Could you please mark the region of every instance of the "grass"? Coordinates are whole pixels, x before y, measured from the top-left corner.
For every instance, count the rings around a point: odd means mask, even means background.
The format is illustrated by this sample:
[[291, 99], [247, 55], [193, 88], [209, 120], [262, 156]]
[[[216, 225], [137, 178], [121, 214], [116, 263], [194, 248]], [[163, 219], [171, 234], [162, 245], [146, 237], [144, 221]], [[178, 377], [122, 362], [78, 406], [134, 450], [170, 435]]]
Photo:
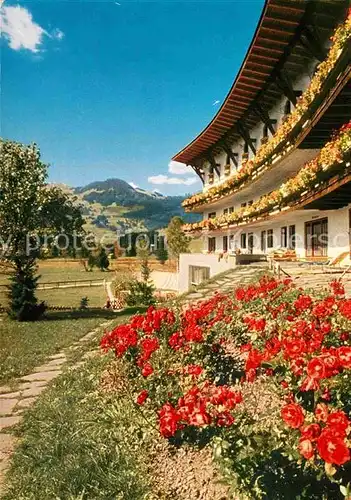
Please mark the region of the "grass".
[[7, 490], [2, 500], [50, 500], [54, 499], [83, 500], [151, 500], [156, 498], [151, 493], [147, 478], [148, 460], [145, 452], [152, 437], [141, 434], [142, 417], [136, 410], [132, 401], [128, 396], [102, 390], [100, 382], [101, 375], [112, 358], [96, 356], [80, 368], [62, 375], [51, 386], [39, 399], [34, 407], [27, 412], [21, 425], [17, 431], [22, 441], [15, 452], [7, 480]]
[[1, 331], [0, 342], [0, 383], [13, 383], [15, 378], [28, 374], [34, 367], [43, 363], [47, 357], [58, 352], [64, 348], [68, 347], [81, 337], [98, 326], [106, 319], [116, 318], [113, 314], [102, 310], [101, 313], [93, 315], [89, 313], [47, 313], [47, 318], [39, 322], [29, 323], [20, 323], [11, 321], [4, 316], [0, 318], [0, 327]]
[[[46, 283], [68, 281], [105, 280], [104, 279], [113, 281], [114, 275], [114, 271], [102, 271], [95, 269], [90, 272], [85, 271], [83, 265], [78, 262], [66, 262], [62, 261], [62, 263], [55, 261], [52, 262], [48, 261], [41, 261], [39, 264], [38, 273], [40, 276], [39, 283], [41, 282]], [[0, 285], [8, 285], [8, 277], [4, 274], [0, 274]]]
[[107, 294], [103, 286], [94, 286], [92, 287], [66, 288], [47, 290], [38, 290], [37, 293], [38, 300], [46, 302], [49, 306], [62, 306], [79, 307], [82, 298], [86, 296], [89, 300], [88, 307], [103, 307], [104, 303], [106, 302]]

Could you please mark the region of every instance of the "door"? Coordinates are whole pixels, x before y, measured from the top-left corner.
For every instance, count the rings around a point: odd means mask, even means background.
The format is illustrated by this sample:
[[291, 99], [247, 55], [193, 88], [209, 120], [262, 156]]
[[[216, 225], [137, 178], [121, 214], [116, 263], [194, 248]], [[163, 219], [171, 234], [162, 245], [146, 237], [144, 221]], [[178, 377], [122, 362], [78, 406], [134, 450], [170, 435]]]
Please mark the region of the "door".
[[254, 241], [254, 237], [253, 233], [248, 233], [248, 253], [251, 254], [253, 253]]
[[328, 248], [328, 218], [309, 222], [305, 223], [305, 237], [306, 257], [326, 257]]
[[208, 251], [211, 253], [216, 251], [216, 238], [214, 237], [209, 237], [208, 240]]

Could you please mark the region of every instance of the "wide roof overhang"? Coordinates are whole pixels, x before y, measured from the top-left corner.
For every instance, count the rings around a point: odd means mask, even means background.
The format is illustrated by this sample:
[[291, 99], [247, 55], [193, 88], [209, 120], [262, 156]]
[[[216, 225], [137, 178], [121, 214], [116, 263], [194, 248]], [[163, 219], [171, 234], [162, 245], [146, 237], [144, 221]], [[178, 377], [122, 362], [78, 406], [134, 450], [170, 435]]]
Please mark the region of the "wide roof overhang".
[[[324, 10], [316, 13], [315, 2], [308, 0], [266, 0], [256, 31], [243, 63], [233, 84], [222, 106], [207, 127], [188, 145], [172, 158], [173, 160], [194, 166], [195, 170], [199, 170], [198, 160], [207, 156], [209, 152], [214, 153], [222, 141], [225, 143], [227, 139], [235, 139], [235, 127], [244, 117], [247, 128], [254, 123], [248, 114], [253, 107], [253, 103], [265, 94], [262, 99], [263, 107], [267, 109], [282, 92], [271, 83], [274, 73], [281, 74], [282, 69], [301, 36], [313, 13], [321, 30], [330, 28], [334, 20], [324, 5]], [[289, 63], [293, 76], [300, 74], [305, 63], [306, 52], [300, 50]]]

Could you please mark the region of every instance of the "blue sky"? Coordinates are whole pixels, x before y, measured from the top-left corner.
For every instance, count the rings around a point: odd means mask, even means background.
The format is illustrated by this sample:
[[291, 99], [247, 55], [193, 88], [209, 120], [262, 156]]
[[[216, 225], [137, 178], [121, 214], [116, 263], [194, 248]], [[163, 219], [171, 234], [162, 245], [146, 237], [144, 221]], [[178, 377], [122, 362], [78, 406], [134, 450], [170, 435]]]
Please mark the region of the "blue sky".
[[118, 177], [146, 189], [156, 189], [167, 194], [182, 194], [200, 189], [201, 185], [193, 174], [181, 166], [169, 164], [172, 156], [195, 137], [214, 115], [228, 91], [245, 55], [263, 6], [263, 0], [223, 1], [138, 1], [120, 0], [119, 5], [114, 1], [60, 1], [43, 0], [34, 2], [5, 2], [2, 9], [3, 32], [1, 42], [2, 81], [1, 136], [26, 143], [36, 142], [41, 149], [43, 160], [50, 164], [50, 181], [78, 186], [112, 177]]

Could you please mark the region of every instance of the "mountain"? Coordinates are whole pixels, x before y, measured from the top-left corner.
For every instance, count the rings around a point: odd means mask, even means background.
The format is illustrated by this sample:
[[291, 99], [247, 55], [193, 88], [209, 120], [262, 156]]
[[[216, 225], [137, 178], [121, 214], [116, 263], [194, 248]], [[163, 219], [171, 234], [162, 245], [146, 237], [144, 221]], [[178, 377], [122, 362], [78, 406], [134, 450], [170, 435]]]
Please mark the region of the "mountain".
[[187, 222], [193, 222], [200, 219], [199, 214], [186, 214], [181, 206], [184, 196], [165, 196], [157, 191], [150, 192], [139, 188], [135, 188], [121, 179], [113, 178], [108, 180], [94, 182], [82, 187], [72, 188], [64, 186], [65, 191], [76, 197], [78, 203], [82, 205], [82, 210], [87, 222], [87, 229], [94, 232], [124, 230], [131, 229], [135, 230], [158, 229], [166, 227], [173, 216], [179, 215]]

